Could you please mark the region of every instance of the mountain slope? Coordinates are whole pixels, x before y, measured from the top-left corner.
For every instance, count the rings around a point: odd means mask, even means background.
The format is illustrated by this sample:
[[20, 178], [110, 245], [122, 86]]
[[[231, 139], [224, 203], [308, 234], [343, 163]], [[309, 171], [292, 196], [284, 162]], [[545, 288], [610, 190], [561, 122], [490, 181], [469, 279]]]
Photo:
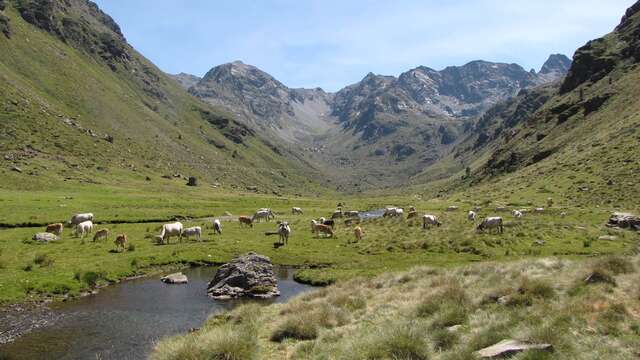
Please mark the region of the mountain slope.
[[447, 188], [458, 189], [461, 184], [479, 184], [488, 197], [495, 193], [506, 194], [514, 200], [558, 194], [566, 201], [583, 204], [608, 203], [621, 208], [636, 207], [634, 198], [623, 195], [640, 190], [638, 179], [640, 172], [638, 145], [640, 138], [640, 104], [637, 100], [640, 93], [640, 55], [638, 48], [640, 41], [640, 1], [628, 10], [620, 25], [610, 35], [591, 41], [576, 51], [571, 69], [562, 83], [533, 91], [524, 92], [516, 98], [491, 110], [478, 122], [465, 140], [453, 150], [447, 160], [460, 162], [458, 171], [469, 165], [471, 173]]
[[[157, 180], [162, 175], [193, 175], [209, 183], [219, 182], [226, 186], [258, 185], [264, 191], [305, 184], [307, 180], [301, 174], [302, 164], [283, 158], [279, 149], [258, 137], [253, 130], [238, 122], [230, 114], [202, 103], [191, 96], [130, 46], [113, 20], [89, 1], [16, 0], [3, 2], [2, 17], [8, 19], [9, 36], [0, 36], [0, 120], [3, 125], [0, 131], [0, 151], [3, 155], [3, 186], [32, 187], [48, 186], [62, 181], [113, 182], [120, 176], [143, 182], [146, 176]], [[18, 167], [22, 172], [8, 170]]]
[[290, 89], [268, 74], [253, 66], [244, 64], [238, 61], [213, 67], [204, 77], [189, 89], [190, 93], [212, 104], [223, 107], [254, 128], [272, 133], [277, 137], [292, 143], [299, 142], [309, 136], [325, 130], [329, 125], [329, 120], [327, 116], [332, 96], [319, 89], [310, 90], [304, 89]]

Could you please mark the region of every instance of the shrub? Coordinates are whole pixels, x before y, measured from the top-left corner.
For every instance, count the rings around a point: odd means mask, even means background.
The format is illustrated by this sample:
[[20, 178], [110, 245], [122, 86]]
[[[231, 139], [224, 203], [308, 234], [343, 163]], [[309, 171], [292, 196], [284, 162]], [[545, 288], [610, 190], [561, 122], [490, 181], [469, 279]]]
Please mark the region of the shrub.
[[469, 304], [469, 300], [465, 290], [456, 285], [450, 285], [438, 293], [426, 298], [416, 308], [416, 316], [421, 317], [430, 317], [446, 305], [450, 305], [451, 307], [466, 308]]
[[584, 280], [587, 284], [591, 284], [602, 283], [609, 284], [615, 286], [616, 282], [613, 276], [609, 271], [605, 269], [600, 267], [595, 267], [592, 271]]
[[432, 323], [431, 326], [434, 329], [440, 329], [466, 323], [468, 315], [467, 308], [465, 307], [447, 304], [446, 306], [441, 309]]
[[22, 270], [27, 272], [32, 271], [33, 265], [30, 263], [26, 264], [26, 265], [22, 267]]
[[136, 247], [134, 243], [130, 243], [128, 246], [127, 250], [130, 252], [131, 252], [135, 251]]
[[626, 258], [621, 257], [617, 256], [609, 256], [599, 261], [596, 265], [596, 267], [606, 270], [612, 273], [613, 275], [626, 274], [634, 272], [634, 267], [631, 261]]
[[392, 359], [415, 360], [427, 360], [429, 357], [428, 344], [423, 332], [409, 325], [400, 325], [390, 326], [367, 337], [354, 344], [342, 358], [355, 359]]
[[97, 284], [99, 280], [103, 279], [104, 275], [104, 274], [100, 272], [89, 271], [82, 274], [81, 280], [89, 286], [94, 288]]
[[34, 258], [34, 262], [35, 264], [40, 266], [41, 267], [48, 267], [53, 265], [54, 261], [55, 260], [51, 258], [46, 254], [36, 254]]
[[539, 280], [530, 280], [525, 278], [522, 281], [515, 294], [512, 295], [508, 302], [509, 305], [518, 306], [531, 306], [535, 300], [541, 300], [553, 298], [555, 295], [555, 291], [553, 287], [545, 281]]
[[459, 340], [459, 336], [454, 332], [450, 331], [446, 329], [440, 329], [432, 332], [431, 337], [435, 348], [439, 351], [446, 351], [450, 349], [457, 344]]
[[311, 340], [316, 338], [318, 334], [318, 328], [316, 324], [308, 319], [304, 316], [293, 316], [289, 317], [276, 328], [271, 335], [270, 339], [271, 341], [280, 342], [288, 338], [291, 338], [299, 340]]

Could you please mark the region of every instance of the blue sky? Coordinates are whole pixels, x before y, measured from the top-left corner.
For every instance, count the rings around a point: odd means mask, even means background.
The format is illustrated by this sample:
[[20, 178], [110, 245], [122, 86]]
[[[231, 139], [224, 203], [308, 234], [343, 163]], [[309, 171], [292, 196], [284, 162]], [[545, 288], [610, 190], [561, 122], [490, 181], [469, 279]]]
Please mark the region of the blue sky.
[[550, 53], [564, 53], [570, 57], [576, 49], [587, 41], [610, 32], [619, 22], [624, 12], [636, 0], [464, 0], [460, 1], [422, 0], [254, 0], [93, 0], [118, 22], [129, 42], [164, 71], [172, 73], [185, 72], [201, 76], [213, 66], [236, 60], [257, 66], [291, 87], [320, 87], [332, 91], [358, 81], [369, 72], [387, 75], [395, 75], [420, 65], [440, 69], [449, 65], [460, 65], [476, 59], [518, 63], [527, 69], [540, 67]]

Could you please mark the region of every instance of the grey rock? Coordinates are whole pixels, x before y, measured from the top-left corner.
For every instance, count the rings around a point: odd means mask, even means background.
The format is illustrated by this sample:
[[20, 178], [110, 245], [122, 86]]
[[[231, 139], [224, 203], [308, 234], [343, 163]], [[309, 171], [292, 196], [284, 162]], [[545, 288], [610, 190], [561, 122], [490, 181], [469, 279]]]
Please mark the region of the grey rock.
[[640, 228], [640, 217], [636, 215], [629, 213], [614, 212], [610, 217], [607, 226], [610, 227], [615, 227], [619, 228], [635, 230]]
[[172, 284], [184, 284], [188, 283], [188, 279], [187, 276], [180, 272], [176, 273], [175, 273], [167, 275], [161, 278], [161, 281], [165, 283]]
[[618, 238], [617, 236], [609, 235], [598, 236], [598, 240], [602, 240], [609, 241], [617, 240]]
[[56, 241], [60, 240], [60, 237], [56, 236], [57, 235], [50, 233], [43, 232], [39, 233], [36, 233], [32, 238], [33, 240], [41, 242], [47, 242]]
[[482, 358], [499, 358], [508, 357], [520, 352], [531, 350], [551, 350], [553, 349], [551, 344], [533, 344], [516, 340], [506, 339], [508, 340], [503, 340], [496, 344], [477, 351], [476, 354]]
[[280, 295], [278, 288], [277, 280], [273, 271], [273, 267], [270, 258], [251, 252], [242, 256], [236, 257], [230, 262], [220, 267], [216, 273], [212, 281], [209, 283], [207, 293], [212, 297], [216, 299], [229, 299], [242, 297], [265, 298], [275, 297]]

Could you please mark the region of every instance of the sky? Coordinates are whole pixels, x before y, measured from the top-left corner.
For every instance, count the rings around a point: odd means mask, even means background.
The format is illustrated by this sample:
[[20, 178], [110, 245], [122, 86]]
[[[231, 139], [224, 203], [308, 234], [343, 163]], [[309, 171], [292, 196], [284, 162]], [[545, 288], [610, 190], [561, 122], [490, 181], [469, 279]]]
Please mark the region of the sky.
[[454, 1], [430, 0], [241, 0], [93, 0], [106, 12], [114, 18], [131, 44], [164, 71], [170, 73], [184, 72], [202, 76], [214, 66], [237, 60], [256, 66], [272, 75], [289, 87], [320, 87], [331, 92], [360, 80], [369, 72], [394, 76], [421, 65], [439, 70], [449, 65], [461, 65], [477, 59], [497, 62], [518, 63], [528, 70], [532, 68], [539, 69], [550, 53], [562, 53], [571, 57], [576, 49], [588, 41], [610, 32], [619, 22], [624, 12], [637, 0], [464, 0]]

